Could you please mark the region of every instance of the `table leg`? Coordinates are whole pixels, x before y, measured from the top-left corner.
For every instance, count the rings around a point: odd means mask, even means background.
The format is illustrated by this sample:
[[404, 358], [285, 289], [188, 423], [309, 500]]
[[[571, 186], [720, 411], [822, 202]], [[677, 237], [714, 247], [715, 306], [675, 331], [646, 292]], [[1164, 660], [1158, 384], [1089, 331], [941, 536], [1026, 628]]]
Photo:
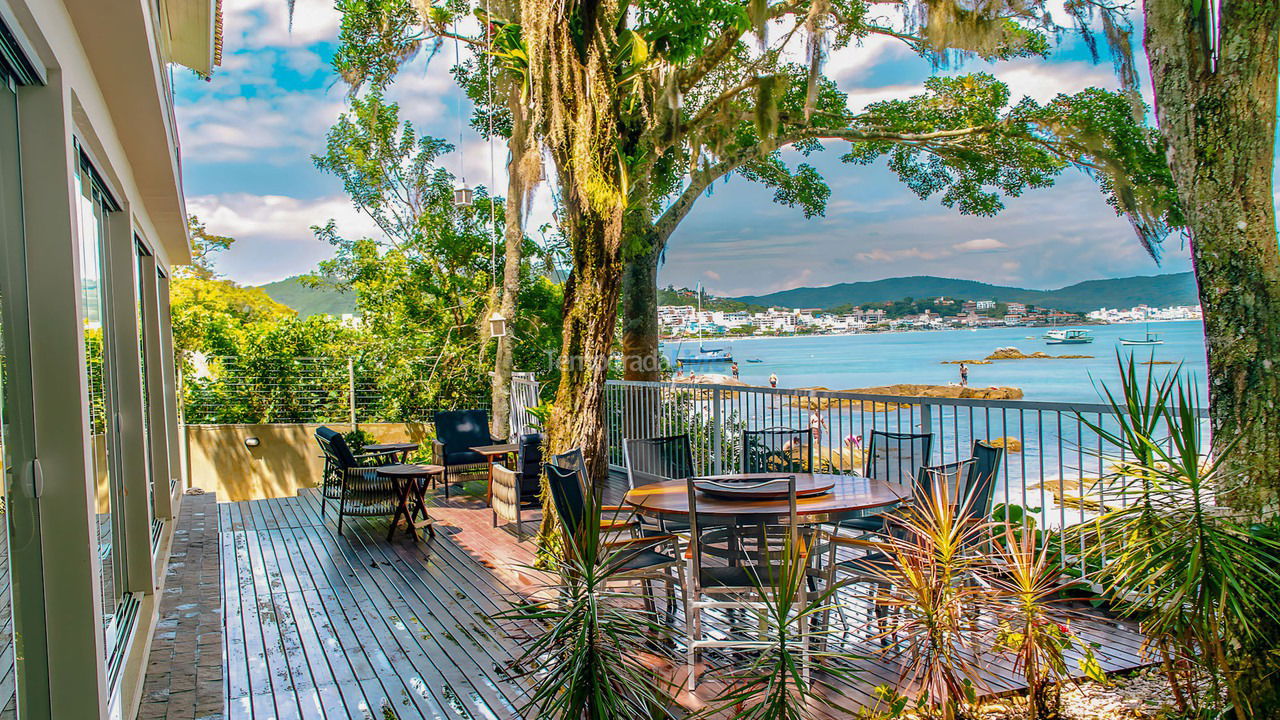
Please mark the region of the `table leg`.
[[[417, 506], [417, 510], [421, 515], [422, 521], [426, 523], [429, 534], [433, 537], [435, 533], [433, 520], [430, 518], [425, 499], [425, 493], [426, 487], [430, 480], [430, 477], [422, 477], [420, 483], [415, 480], [413, 487]], [[417, 526], [411, 518], [411, 524], [416, 528]]]
[[413, 521], [408, 506], [408, 495], [410, 490], [410, 486], [408, 482], [402, 483], [398, 478], [396, 481], [396, 487], [398, 499], [397, 507], [390, 524], [388, 534], [388, 541], [392, 540], [401, 515], [403, 514], [410, 527], [416, 539], [416, 532], [412, 526]]

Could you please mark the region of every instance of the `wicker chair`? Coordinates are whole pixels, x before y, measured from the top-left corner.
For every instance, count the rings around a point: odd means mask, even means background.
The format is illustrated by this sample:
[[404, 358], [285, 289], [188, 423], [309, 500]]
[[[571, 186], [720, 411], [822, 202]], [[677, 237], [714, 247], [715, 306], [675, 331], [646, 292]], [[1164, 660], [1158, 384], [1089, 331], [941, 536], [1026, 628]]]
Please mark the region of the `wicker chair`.
[[500, 519], [505, 523], [515, 523], [518, 536], [522, 533], [522, 511], [540, 505], [542, 450], [542, 434], [533, 433], [520, 436], [516, 469], [512, 470], [499, 463], [494, 465], [491, 505], [493, 525], [497, 527]]
[[325, 473], [322, 490], [322, 515], [330, 498], [338, 501], [338, 531], [341, 535], [344, 516], [372, 517], [393, 515], [398, 504], [394, 480], [379, 478], [377, 468], [397, 464], [395, 452], [353, 454], [342, 435], [329, 427], [319, 427], [314, 434], [325, 458]]
[[445, 497], [449, 497], [449, 483], [456, 480], [459, 476], [479, 474], [487, 470], [488, 464], [483, 456], [470, 448], [503, 443], [505, 439], [494, 438], [490, 435], [488, 413], [483, 410], [438, 411], [434, 417], [436, 436], [433, 445], [435, 463], [445, 468], [443, 478]]

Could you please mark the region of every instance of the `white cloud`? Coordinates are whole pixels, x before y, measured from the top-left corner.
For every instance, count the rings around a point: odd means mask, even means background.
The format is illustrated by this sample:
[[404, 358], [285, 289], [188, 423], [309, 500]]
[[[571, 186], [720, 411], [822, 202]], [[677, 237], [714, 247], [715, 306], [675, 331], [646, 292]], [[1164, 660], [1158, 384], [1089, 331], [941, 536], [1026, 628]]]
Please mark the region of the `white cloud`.
[[922, 260], [934, 260], [951, 255], [947, 250], [932, 250], [915, 247], [887, 250], [883, 248], [876, 248], [869, 251], [857, 253], [854, 257], [859, 261], [871, 263], [889, 263], [907, 259]]
[[996, 238], [978, 238], [954, 244], [952, 248], [958, 252], [987, 252], [1007, 248], [1007, 244], [997, 239]]
[[218, 269], [241, 283], [258, 284], [307, 271], [319, 262], [332, 256], [332, 248], [316, 238], [310, 228], [334, 219], [340, 234], [346, 237], [382, 237], [375, 224], [352, 206], [347, 198], [340, 196], [303, 200], [287, 196], [232, 193], [187, 197], [188, 211], [200, 217], [211, 232], [233, 237], [237, 242], [218, 261]]
[[1015, 103], [1025, 96], [1042, 103], [1047, 102], [1060, 93], [1073, 94], [1090, 87], [1097, 87], [1114, 90], [1120, 87], [1116, 77], [1109, 67], [1084, 62], [1046, 63], [1042, 61], [1030, 60], [998, 65], [993, 74], [1009, 86], [1011, 103]]

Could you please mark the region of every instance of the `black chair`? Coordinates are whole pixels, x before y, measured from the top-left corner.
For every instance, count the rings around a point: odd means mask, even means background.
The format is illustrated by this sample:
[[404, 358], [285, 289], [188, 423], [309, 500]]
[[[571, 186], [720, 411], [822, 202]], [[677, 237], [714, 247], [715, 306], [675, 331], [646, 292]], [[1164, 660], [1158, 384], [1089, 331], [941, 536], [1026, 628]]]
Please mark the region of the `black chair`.
[[[641, 581], [645, 589], [645, 605], [650, 612], [656, 614], [656, 603], [652, 583], [657, 582], [666, 584], [668, 589], [668, 616], [675, 616], [675, 590], [679, 580], [681, 562], [678, 541], [675, 535], [642, 536], [600, 542], [608, 554], [608, 562], [612, 570], [611, 580], [621, 582]], [[543, 470], [547, 476], [554, 508], [560, 523], [565, 553], [573, 553], [583, 546], [588, 532], [611, 532], [611, 520], [606, 515], [610, 508], [603, 508], [597, 513], [587, 506], [589, 495], [584, 492], [584, 479], [577, 468], [567, 468], [555, 463], [544, 463]], [[588, 520], [599, 514], [600, 528], [594, 530], [588, 526]]]
[[477, 474], [487, 471], [488, 463], [482, 455], [470, 448], [503, 443], [507, 440], [492, 437], [489, 430], [489, 420], [487, 412], [483, 410], [438, 411], [434, 416], [436, 435], [433, 445], [435, 463], [445, 468], [443, 478], [445, 497], [449, 496], [449, 483], [462, 475]]
[[[932, 444], [932, 434], [891, 433], [874, 429], [870, 435], [870, 440], [866, 457], [865, 472], [866, 477], [882, 480], [889, 483], [904, 484], [910, 481], [918, 483], [922, 476], [920, 470], [929, 463]], [[882, 513], [865, 517], [842, 520], [836, 523], [838, 527], [863, 533], [883, 533], [886, 516]]]
[[969, 484], [965, 491], [964, 497], [971, 500], [969, 511], [972, 517], [986, 519], [990, 518], [998, 475], [1004, 452], [1003, 448], [993, 446], [981, 440], [977, 440], [973, 444], [971, 455], [974, 462]]
[[[665, 481], [691, 478], [694, 474], [693, 459], [688, 435], [684, 434], [664, 437], [623, 439], [623, 455], [630, 489]], [[648, 518], [641, 518], [641, 527], [648, 531], [656, 531], [660, 533], [683, 532], [689, 528], [687, 522], [662, 519], [655, 521]]]
[[491, 508], [494, 527], [498, 525], [499, 519], [516, 523], [517, 534], [522, 534], [522, 511], [540, 506], [541, 482], [541, 469], [543, 458], [542, 447], [543, 435], [536, 433], [520, 435], [517, 443], [519, 447], [515, 469], [509, 469], [501, 464], [495, 464], [492, 489]]
[[336, 499], [338, 503], [338, 531], [341, 535], [344, 516], [391, 516], [396, 512], [397, 500], [395, 481], [377, 476], [377, 468], [397, 464], [396, 452], [353, 454], [342, 435], [333, 429], [321, 426], [314, 433], [325, 459], [325, 486], [322, 490], [322, 516], [325, 511], [328, 499]]
[[799, 430], [788, 428], [770, 428], [759, 430], [743, 430], [742, 435], [742, 469], [743, 473], [802, 472], [814, 472], [814, 446], [811, 433], [807, 430]]

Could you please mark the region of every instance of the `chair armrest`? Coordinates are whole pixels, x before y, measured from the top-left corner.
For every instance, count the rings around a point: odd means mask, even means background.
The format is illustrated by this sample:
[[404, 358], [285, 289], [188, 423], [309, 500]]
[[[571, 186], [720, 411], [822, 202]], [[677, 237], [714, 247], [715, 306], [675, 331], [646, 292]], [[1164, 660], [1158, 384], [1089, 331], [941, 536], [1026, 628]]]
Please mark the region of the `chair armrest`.
[[638, 544], [656, 544], [666, 542], [677, 542], [679, 538], [675, 535], [667, 534], [657, 535], [621, 539], [613, 541], [605, 542], [603, 546], [611, 548], [621, 547]]
[[[358, 465], [362, 465], [366, 467], [393, 464], [397, 463], [397, 451], [385, 451], [381, 452], [364, 453], [353, 455]], [[366, 462], [370, 463], [367, 466], [362, 464]]]
[[634, 520], [616, 521], [602, 519], [600, 525], [601, 531], [614, 531], [632, 528], [638, 525], [638, 522]]
[[434, 464], [445, 466], [445, 455], [444, 444], [438, 438], [433, 438], [432, 442], [433, 458]]

